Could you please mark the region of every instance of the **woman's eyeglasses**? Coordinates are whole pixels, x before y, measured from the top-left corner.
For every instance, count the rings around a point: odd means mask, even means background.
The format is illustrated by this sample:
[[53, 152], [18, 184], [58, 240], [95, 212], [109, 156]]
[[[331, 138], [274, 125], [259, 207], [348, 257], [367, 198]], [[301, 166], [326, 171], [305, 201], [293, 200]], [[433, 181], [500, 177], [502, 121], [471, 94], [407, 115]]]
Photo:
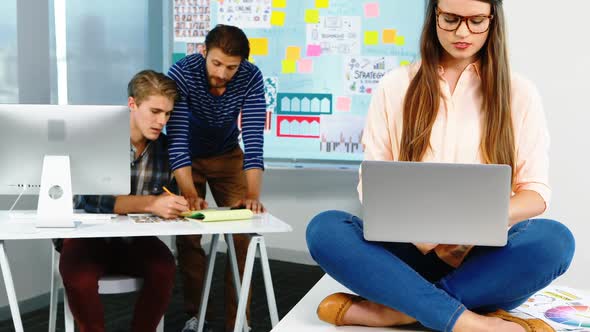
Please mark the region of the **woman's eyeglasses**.
[[494, 16], [492, 15], [483, 15], [465, 16], [461, 16], [456, 14], [444, 12], [437, 8], [436, 10], [437, 20], [437, 24], [439, 28], [446, 31], [453, 32], [457, 30], [461, 26], [462, 22], [466, 22], [467, 27], [470, 32], [474, 34], [478, 34], [485, 33], [490, 28], [490, 23]]

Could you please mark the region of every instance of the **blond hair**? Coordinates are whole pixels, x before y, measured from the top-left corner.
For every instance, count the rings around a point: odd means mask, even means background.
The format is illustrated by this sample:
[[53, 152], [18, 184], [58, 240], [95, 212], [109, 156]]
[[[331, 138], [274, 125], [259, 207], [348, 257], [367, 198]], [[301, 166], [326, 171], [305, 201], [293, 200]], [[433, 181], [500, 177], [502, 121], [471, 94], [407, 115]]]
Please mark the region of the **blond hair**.
[[178, 95], [177, 89], [175, 81], [161, 73], [150, 70], [143, 70], [135, 75], [128, 84], [128, 96], [134, 98], [137, 105], [139, 105], [149, 97], [154, 95], [166, 97], [173, 101], [175, 101]]

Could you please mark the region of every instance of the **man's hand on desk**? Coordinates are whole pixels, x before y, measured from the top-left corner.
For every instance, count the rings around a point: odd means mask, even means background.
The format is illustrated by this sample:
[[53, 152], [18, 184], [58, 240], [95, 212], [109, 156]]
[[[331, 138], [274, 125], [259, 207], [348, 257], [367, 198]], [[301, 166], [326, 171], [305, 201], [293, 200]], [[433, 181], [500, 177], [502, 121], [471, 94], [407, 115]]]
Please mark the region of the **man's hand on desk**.
[[252, 212], [257, 213], [263, 213], [267, 211], [259, 199], [248, 198], [244, 198], [239, 201], [235, 204], [232, 206], [235, 208], [241, 208], [250, 209]]
[[153, 214], [161, 217], [167, 219], [171, 219], [178, 218], [182, 212], [189, 210], [189, 203], [184, 197], [180, 196], [163, 194], [155, 197], [151, 205], [150, 204], [149, 212]]
[[193, 184], [192, 186], [187, 186], [187, 188], [179, 188], [181, 189], [182, 197], [184, 197], [188, 203], [189, 210], [193, 211], [196, 210], [202, 210], [207, 208], [208, 204], [204, 199], [199, 197], [195, 188]]

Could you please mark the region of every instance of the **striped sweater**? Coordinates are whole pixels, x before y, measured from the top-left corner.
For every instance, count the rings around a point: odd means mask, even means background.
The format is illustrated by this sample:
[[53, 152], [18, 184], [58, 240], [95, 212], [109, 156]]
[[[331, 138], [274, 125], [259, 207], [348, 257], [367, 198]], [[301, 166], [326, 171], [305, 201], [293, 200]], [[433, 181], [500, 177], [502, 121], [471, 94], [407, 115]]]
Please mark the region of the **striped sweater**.
[[263, 169], [263, 134], [266, 117], [266, 106], [263, 77], [259, 69], [248, 61], [243, 61], [235, 75], [226, 87], [226, 91], [220, 96], [214, 96], [209, 91], [205, 61], [202, 55], [194, 54], [181, 59], [170, 68], [168, 74], [177, 84], [179, 96], [166, 129], [169, 140], [169, 156], [171, 170], [191, 165], [191, 159], [220, 155], [233, 149], [239, 144], [240, 130], [237, 123], [238, 115], [242, 112], [241, 124], [244, 147], [244, 170], [255, 168]]

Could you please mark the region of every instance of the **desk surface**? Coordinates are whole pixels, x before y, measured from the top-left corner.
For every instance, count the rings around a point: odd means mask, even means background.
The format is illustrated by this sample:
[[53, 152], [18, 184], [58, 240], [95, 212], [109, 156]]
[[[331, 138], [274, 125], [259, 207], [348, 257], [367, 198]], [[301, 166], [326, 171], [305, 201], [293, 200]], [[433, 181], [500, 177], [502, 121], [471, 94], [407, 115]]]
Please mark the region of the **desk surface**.
[[122, 215], [108, 222], [81, 224], [74, 228], [36, 228], [34, 219], [11, 219], [7, 211], [0, 211], [0, 240], [48, 239], [55, 238], [79, 238], [104, 237], [151, 236], [205, 234], [223, 234], [270, 233], [289, 232], [293, 229], [284, 222], [268, 213], [256, 215], [250, 220], [239, 221], [213, 222], [206, 223], [193, 221], [149, 223], [133, 223], [127, 216]]

